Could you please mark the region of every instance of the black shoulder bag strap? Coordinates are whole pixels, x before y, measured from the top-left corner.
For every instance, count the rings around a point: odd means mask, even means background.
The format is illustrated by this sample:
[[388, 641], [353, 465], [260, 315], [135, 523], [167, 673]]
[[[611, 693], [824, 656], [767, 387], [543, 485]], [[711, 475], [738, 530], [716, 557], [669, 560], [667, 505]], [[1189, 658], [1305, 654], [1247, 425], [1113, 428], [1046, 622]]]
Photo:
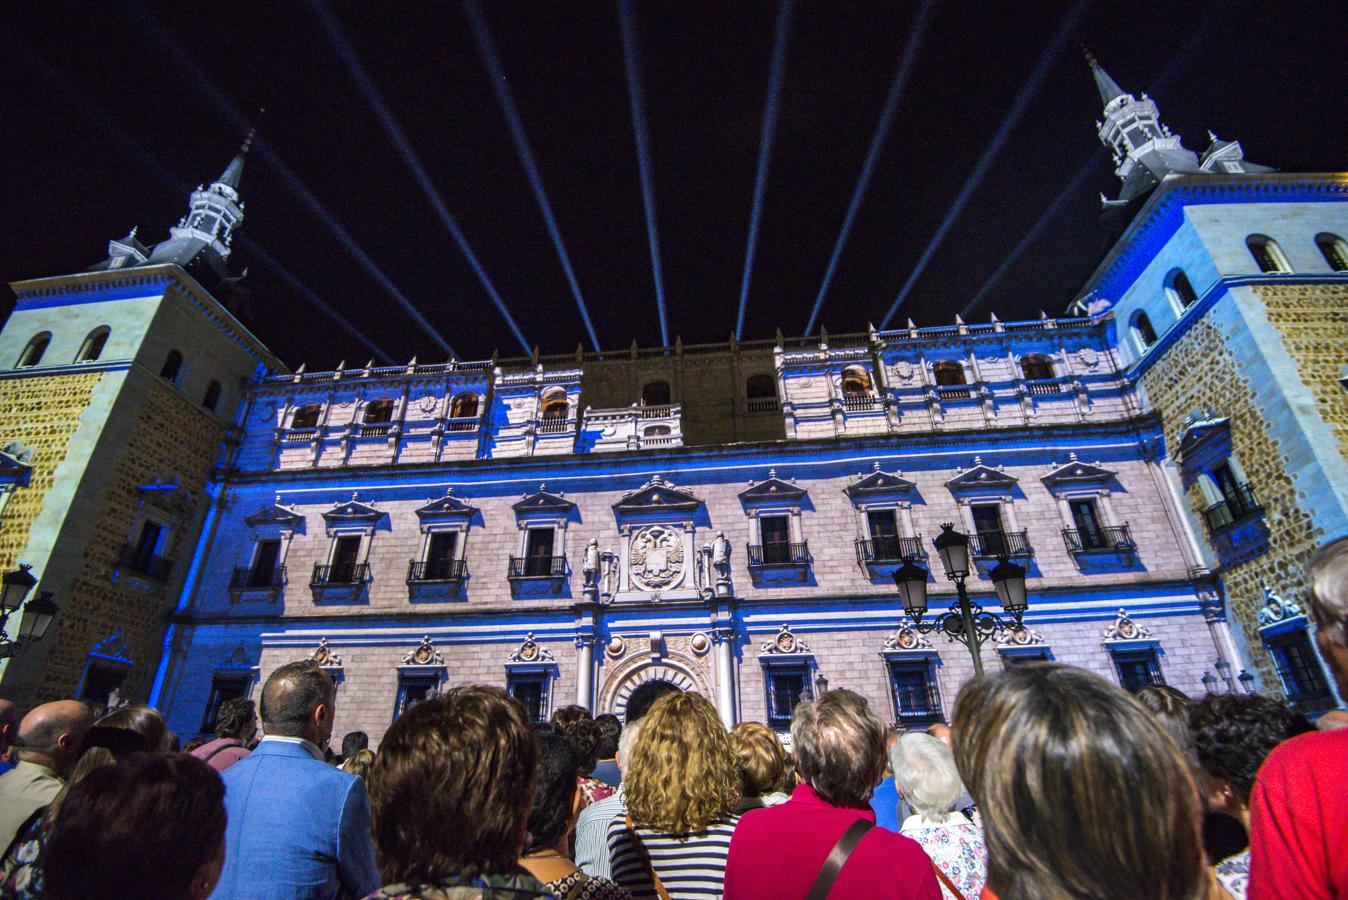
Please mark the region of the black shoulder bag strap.
[[244, 745], [237, 743], [223, 745], [215, 749], [205, 757], [203, 758], [203, 762], [208, 762], [220, 753], [226, 750], [239, 748]]
[[830, 852], [823, 866], [806, 896], [806, 900], [825, 900], [850, 856], [867, 832], [874, 827], [874, 823], [863, 818], [856, 821], [844, 832]]

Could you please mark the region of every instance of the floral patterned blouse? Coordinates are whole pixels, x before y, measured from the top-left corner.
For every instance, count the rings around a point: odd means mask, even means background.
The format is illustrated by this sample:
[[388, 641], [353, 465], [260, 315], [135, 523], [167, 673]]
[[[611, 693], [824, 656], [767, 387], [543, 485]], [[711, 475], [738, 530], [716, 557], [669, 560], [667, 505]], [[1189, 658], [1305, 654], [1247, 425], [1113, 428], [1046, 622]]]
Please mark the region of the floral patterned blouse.
[[[977, 900], [986, 882], [987, 855], [981, 828], [961, 813], [954, 812], [935, 820], [916, 815], [908, 817], [901, 826], [900, 833], [918, 842], [931, 859], [957, 888], [966, 900]], [[941, 887], [944, 900], [955, 900], [948, 888], [943, 883]]]
[[1223, 888], [1236, 900], [1245, 900], [1248, 888], [1250, 864], [1250, 850], [1246, 849], [1219, 862], [1215, 867], [1217, 879]]
[[588, 875], [578, 870], [565, 877], [545, 884], [546, 888], [560, 900], [631, 900], [631, 894], [625, 889], [606, 879]]
[[578, 787], [584, 800], [583, 807], [612, 796], [616, 792], [615, 788], [597, 780], [586, 776], [578, 776]]
[[28, 900], [42, 897], [44, 893], [44, 883], [41, 856], [48, 835], [45, 820], [48, 807], [44, 806], [33, 813], [21, 827], [0, 865], [0, 897], [4, 900]]

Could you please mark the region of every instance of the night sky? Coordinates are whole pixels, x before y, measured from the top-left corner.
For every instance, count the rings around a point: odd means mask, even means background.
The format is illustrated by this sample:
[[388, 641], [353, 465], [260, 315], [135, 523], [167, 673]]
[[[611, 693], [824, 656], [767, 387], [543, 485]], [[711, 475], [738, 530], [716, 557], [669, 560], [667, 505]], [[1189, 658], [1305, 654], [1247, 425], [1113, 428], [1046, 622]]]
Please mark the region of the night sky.
[[[187, 207], [186, 189], [219, 175], [259, 107], [264, 144], [462, 358], [521, 355], [520, 347], [307, 2], [10, 3], [0, 17], [5, 126], [0, 142], [4, 281], [76, 272], [104, 258], [107, 242], [137, 225], [146, 244], [161, 240]], [[982, 321], [1061, 312], [1099, 261], [1107, 243], [1096, 194], [1118, 189], [1093, 125], [1101, 104], [1080, 50], [1084, 43], [1126, 90], [1154, 94], [1164, 121], [1200, 153], [1208, 130], [1241, 142], [1249, 159], [1290, 172], [1345, 169], [1345, 31], [1342, 2], [1176, 2], [1148, 4], [1096, 1], [1088, 9], [894, 319], [926, 325], [950, 323], [1075, 177], [1076, 189], [969, 318]], [[725, 341], [735, 329], [779, 6], [765, 2], [649, 2], [634, 5], [669, 331], [687, 343]], [[465, 6], [449, 3], [334, 3], [328, 8], [530, 345], [560, 354], [590, 340], [476, 43]], [[611, 2], [485, 2], [485, 18], [577, 279], [604, 350], [661, 343], [617, 7]], [[819, 319], [833, 333], [879, 325], [1070, 10], [1072, 2], [964, 3], [937, 1]], [[804, 331], [918, 8], [918, 2], [794, 4], [743, 336], [746, 340]], [[362, 365], [375, 351], [330, 319], [252, 249], [259, 247], [397, 361], [443, 359], [447, 354], [301, 197], [282, 171], [255, 148], [240, 186], [247, 212], [230, 264], [249, 269], [247, 324], [290, 365]]]

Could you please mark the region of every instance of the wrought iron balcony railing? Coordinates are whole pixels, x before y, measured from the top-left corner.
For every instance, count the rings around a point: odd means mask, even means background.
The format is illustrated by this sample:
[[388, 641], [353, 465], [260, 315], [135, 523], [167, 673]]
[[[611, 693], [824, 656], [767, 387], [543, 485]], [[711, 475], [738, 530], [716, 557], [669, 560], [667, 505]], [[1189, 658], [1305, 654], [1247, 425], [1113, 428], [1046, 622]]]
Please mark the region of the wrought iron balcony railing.
[[797, 567], [809, 565], [808, 542], [793, 543], [783, 542], [773, 542], [759, 545], [747, 545], [748, 565], [753, 568], [780, 566], [787, 567]]
[[445, 421], [445, 431], [454, 433], [474, 431], [480, 426], [480, 417], [468, 417], [450, 418]]
[[1263, 508], [1258, 502], [1249, 483], [1243, 483], [1230, 493], [1225, 494], [1223, 500], [1209, 507], [1203, 511], [1209, 530], [1218, 531], [1246, 518], [1263, 512]]
[[566, 558], [562, 556], [529, 556], [519, 557], [511, 556], [509, 562], [509, 578], [556, 578], [566, 576]]
[[1061, 393], [1063, 387], [1061, 383], [1056, 380], [1033, 380], [1027, 382], [1029, 393], [1033, 395], [1049, 395]]
[[144, 552], [134, 545], [125, 545], [120, 556], [120, 566], [128, 570], [153, 579], [162, 581], [167, 579], [172, 566], [172, 560], [150, 553]]
[[407, 579], [408, 583], [461, 581], [466, 573], [466, 561], [461, 559], [435, 559], [423, 561], [410, 561]]
[[271, 568], [235, 567], [230, 583], [230, 589], [264, 589], [281, 587], [285, 579], [285, 565], [277, 565]]
[[984, 531], [971, 536], [969, 551], [975, 557], [989, 558], [1010, 557], [1026, 557], [1032, 555], [1032, 549], [1028, 542], [1025, 531], [1014, 532]]
[[1125, 524], [1120, 526], [1105, 526], [1092, 528], [1063, 529], [1063, 535], [1069, 553], [1077, 553], [1095, 551], [1132, 551], [1136, 549], [1136, 545], [1131, 535], [1129, 527]]
[[939, 400], [963, 399], [967, 399], [971, 397], [971, 387], [968, 385], [960, 385], [956, 386], [938, 386], [936, 389]]
[[884, 537], [869, 539], [858, 539], [856, 542], [858, 561], [863, 564], [898, 564], [906, 561], [923, 559], [926, 555], [919, 535], [915, 537]]
[[849, 411], [869, 411], [874, 409], [876, 405], [876, 398], [870, 394], [852, 393], [846, 393], [843, 397], [843, 404], [845, 409]]
[[331, 565], [315, 565], [312, 578], [311, 584], [317, 586], [362, 584], [369, 580], [369, 565], [364, 563], [357, 564], [347, 563]]
[[541, 433], [563, 433], [569, 430], [572, 423], [570, 420], [564, 417], [553, 417], [545, 416], [539, 419], [538, 430]]
[[769, 398], [748, 398], [747, 403], [747, 413], [773, 413], [781, 411], [781, 404], [779, 399], [775, 397]]

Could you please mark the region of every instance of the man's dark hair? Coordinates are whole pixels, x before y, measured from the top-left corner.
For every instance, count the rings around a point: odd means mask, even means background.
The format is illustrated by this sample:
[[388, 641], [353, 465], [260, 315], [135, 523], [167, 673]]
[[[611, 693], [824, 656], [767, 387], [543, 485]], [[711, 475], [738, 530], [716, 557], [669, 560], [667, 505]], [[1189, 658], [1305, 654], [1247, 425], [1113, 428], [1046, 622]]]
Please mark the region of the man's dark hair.
[[1193, 738], [1189, 726], [1189, 717], [1194, 701], [1186, 694], [1170, 685], [1158, 684], [1147, 684], [1136, 691], [1134, 695], [1141, 703], [1157, 716], [1167, 731], [1186, 754], [1193, 754]]
[[657, 699], [667, 694], [680, 692], [679, 688], [670, 682], [659, 680], [652, 680], [644, 683], [632, 691], [628, 698], [625, 713], [625, 723], [630, 724], [643, 718]]
[[527, 829], [525, 853], [554, 847], [568, 828], [575, 793], [578, 788], [576, 774], [579, 762], [572, 742], [565, 731], [551, 724], [542, 724], [534, 726], [534, 736], [537, 748], [536, 781]]
[[602, 760], [610, 760], [616, 758], [622, 727], [621, 720], [615, 715], [611, 713], [606, 713], [594, 718], [598, 734], [597, 757]]
[[134, 754], [119, 762], [97, 768], [71, 786], [53, 825], [44, 853], [45, 896], [58, 900], [89, 897], [91, 885], [97, 885], [97, 896], [108, 898], [188, 897], [194, 875], [223, 845], [226, 822], [223, 782], [215, 771], [201, 761], [185, 754]]
[[1260, 694], [1208, 695], [1190, 709], [1190, 723], [1199, 764], [1212, 776], [1227, 780], [1242, 800], [1248, 801], [1258, 769], [1270, 752], [1279, 744], [1288, 739], [1312, 729], [1308, 721], [1281, 702]]
[[352, 731], [344, 735], [341, 746], [341, 755], [348, 759], [354, 756], [362, 750], [368, 749], [369, 743], [368, 735], [362, 731]]
[[381, 871], [389, 883], [431, 882], [449, 875], [484, 875], [515, 872], [534, 786], [535, 744], [523, 707], [502, 688], [466, 684], [409, 707], [386, 732], [368, 778], [374, 837]]
[[577, 758], [578, 774], [587, 776], [592, 773], [597, 762], [598, 732], [589, 710], [579, 705], [570, 705], [557, 710], [553, 715], [551, 724], [563, 731], [571, 741]]
[[315, 663], [307, 660], [283, 665], [272, 673], [264, 685], [261, 701], [261, 719], [266, 732], [271, 735], [297, 737], [303, 736], [306, 725], [318, 705], [331, 702], [334, 686], [330, 676]]
[[231, 698], [220, 703], [217, 712], [215, 730], [219, 738], [243, 740], [247, 729], [255, 714], [255, 704], [251, 699], [241, 698]]

